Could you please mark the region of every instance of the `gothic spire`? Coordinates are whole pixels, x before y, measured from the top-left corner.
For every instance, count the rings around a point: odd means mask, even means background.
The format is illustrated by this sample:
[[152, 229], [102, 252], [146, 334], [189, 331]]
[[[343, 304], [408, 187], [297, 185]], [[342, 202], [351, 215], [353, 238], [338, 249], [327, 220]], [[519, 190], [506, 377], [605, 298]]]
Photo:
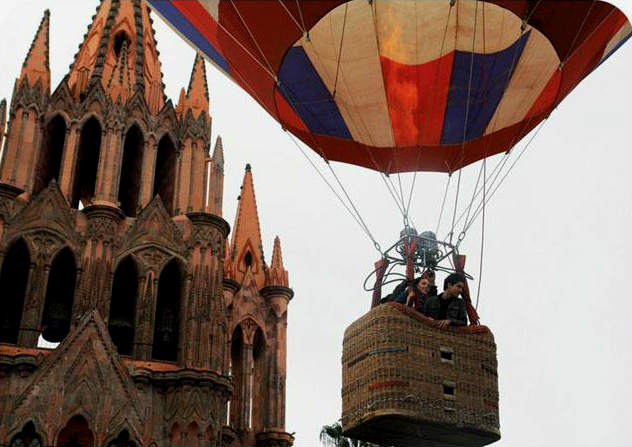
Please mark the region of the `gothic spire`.
[[288, 277], [288, 272], [284, 269], [280, 239], [277, 235], [274, 241], [274, 245], [272, 257], [272, 261], [266, 283], [266, 285], [283, 286], [287, 288], [289, 284]]
[[211, 165], [207, 211], [218, 216], [222, 216], [222, 203], [223, 191], [224, 169], [224, 163], [223, 148], [221, 136], [218, 136], [216, 142], [213, 154], [211, 160]]
[[31, 88], [40, 80], [44, 92], [50, 94], [50, 88], [49, 46], [50, 11], [46, 10], [37, 31], [33, 41], [22, 66], [18, 84], [26, 80]]
[[6, 99], [2, 99], [0, 103], [0, 150], [1, 150], [5, 134], [6, 134], [6, 120], [7, 104]]
[[179, 102], [178, 107], [179, 111], [183, 116], [187, 114], [187, 109], [191, 110], [194, 117], [197, 119], [201, 113], [208, 117], [209, 113], [209, 94], [204, 61], [201, 55], [197, 52], [195, 59], [190, 78], [189, 84], [186, 95], [183, 102]]
[[265, 285], [264, 263], [261, 234], [253, 181], [251, 168], [248, 163], [244, 174], [234, 226], [234, 230], [231, 242], [230, 256], [236, 271], [237, 281], [242, 282], [247, 271], [251, 268], [259, 289]]
[[71, 67], [68, 76], [68, 83], [74, 95], [78, 97], [87, 91], [89, 87], [99, 83], [106, 90], [119, 61], [122, 49], [127, 44], [127, 64], [129, 68], [130, 84], [134, 91], [142, 92], [151, 113], [157, 114], [165, 104], [164, 88], [162, 81], [162, 75], [150, 13], [147, 5], [142, 0], [101, 0], [96, 13]]

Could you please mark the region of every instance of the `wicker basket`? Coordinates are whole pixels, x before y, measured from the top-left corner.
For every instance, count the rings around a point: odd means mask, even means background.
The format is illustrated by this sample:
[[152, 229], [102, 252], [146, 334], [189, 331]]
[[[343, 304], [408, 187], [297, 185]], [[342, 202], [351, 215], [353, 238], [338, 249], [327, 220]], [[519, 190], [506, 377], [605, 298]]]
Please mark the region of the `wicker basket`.
[[491, 331], [483, 326], [441, 329], [433, 327], [433, 321], [405, 306], [390, 303], [375, 308], [349, 326], [345, 332], [342, 361], [343, 380], [342, 395], [342, 423], [345, 436], [386, 446], [483, 446], [499, 439], [498, 393], [496, 347]]

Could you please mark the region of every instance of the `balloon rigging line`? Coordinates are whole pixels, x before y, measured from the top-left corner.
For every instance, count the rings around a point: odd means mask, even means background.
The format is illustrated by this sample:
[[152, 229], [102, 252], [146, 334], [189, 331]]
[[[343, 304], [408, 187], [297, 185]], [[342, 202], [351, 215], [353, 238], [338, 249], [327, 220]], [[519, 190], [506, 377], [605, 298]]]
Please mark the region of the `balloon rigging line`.
[[436, 227], [435, 234], [438, 234], [441, 221], [445, 206], [449, 188], [451, 178], [450, 174], [447, 178], [445, 190], [441, 207]]
[[548, 117], [541, 122], [527, 143], [520, 152], [507, 171], [503, 176], [499, 182], [490, 193], [486, 201], [482, 203], [480, 203], [467, 228], [468, 230], [481, 212], [482, 207], [489, 203], [495, 194], [495, 193], [502, 184], [508, 175], [512, 170], [525, 152], [528, 147], [529, 147], [544, 125], [548, 121]]
[[467, 95], [465, 116], [463, 130], [463, 135], [461, 144], [460, 159], [458, 163], [459, 166], [457, 180], [457, 184], [451, 230], [449, 234], [449, 240], [451, 244], [454, 232], [455, 222], [458, 205], [462, 172], [462, 168], [461, 166], [464, 158], [465, 144], [467, 133], [468, 123], [471, 101], [471, 92], [473, 76], [474, 60], [478, 15], [478, 8], [479, 0], [475, 0], [475, 6], [472, 43], [472, 52], [470, 58], [470, 67], [468, 81], [468, 90]]
[[[450, 7], [444, 28], [442, 39], [442, 41], [439, 52], [439, 61], [440, 61], [443, 54], [447, 33], [454, 4], [454, 2], [450, 2]], [[415, 170], [409, 194], [408, 203], [406, 209], [406, 213], [408, 214], [410, 210], [410, 205], [412, 200], [418, 172], [419, 171]], [[438, 62], [436, 67], [432, 85], [433, 86], [432, 91], [436, 90], [437, 81], [439, 76], [439, 70], [441, 63]], [[430, 97], [428, 94], [426, 104], [426, 109], [430, 109]], [[421, 151], [418, 151], [415, 167], [419, 164], [419, 160], [421, 155]], [[427, 124], [430, 120], [431, 113], [426, 113], [426, 122]], [[415, 4], [415, 19], [417, 24], [417, 4]], [[416, 53], [418, 52], [417, 43], [416, 41]], [[417, 34], [417, 25], [414, 30]], [[442, 211], [439, 218], [439, 222], [441, 218]], [[417, 77], [419, 74], [417, 69], [417, 71]], [[444, 200], [443, 204], [445, 204], [445, 196]], [[438, 230], [438, 224], [437, 226], [437, 232]]]
[[[282, 0], [278, 0], [279, 3], [289, 16], [297, 27], [303, 34], [304, 35], [306, 35], [306, 31], [307, 32], [304, 25], [304, 22], [302, 28], [301, 26], [294, 16], [289, 10]], [[301, 22], [302, 20], [302, 15], [301, 17]], [[297, 1], [297, 5], [298, 7], [298, 3]], [[300, 9], [299, 12], [300, 14]]]
[[[575, 51], [574, 47], [577, 40], [581, 32], [595, 3], [595, 0], [592, 0], [592, 2], [576, 34], [567, 52], [565, 59], [561, 62], [561, 66], [563, 66], [574, 52]], [[599, 28], [599, 27], [595, 27], [595, 30]]]
[[341, 59], [344, 39], [346, 26], [348, 7], [348, 3], [345, 3], [345, 8], [341, 36], [338, 54], [338, 57], [336, 71], [333, 88], [332, 98], [335, 99], [338, 79]]
[[482, 166], [483, 174], [483, 209], [482, 213], [481, 236], [481, 245], [479, 259], [479, 272], [477, 284], [477, 293], [476, 298], [475, 309], [478, 310], [482, 279], [483, 271], [484, 252], [485, 232], [485, 222], [486, 184], [486, 159], [483, 159], [483, 168]]
[[[502, 171], [509, 160], [509, 159], [516, 151], [513, 150], [517, 138], [516, 136], [510, 145], [511, 149], [505, 152], [504, 156], [499, 161], [494, 168], [489, 176], [487, 176], [485, 180], [486, 182], [492, 179], [490, 184], [490, 188], [494, 187]], [[532, 117], [524, 124], [522, 132], [524, 132], [528, 128], [532, 120]], [[462, 212], [457, 222], [460, 222], [466, 212]], [[471, 222], [467, 222], [465, 232], [471, 226]], [[476, 197], [479, 196], [482, 190], [478, 190], [476, 193]], [[477, 211], [480, 205], [480, 201], [476, 209]]]
[[[464, 224], [462, 232], [462, 234], [465, 230], [466, 225], [469, 218], [470, 212], [474, 202], [475, 198], [475, 194], [478, 189], [478, 186], [480, 182], [482, 173], [484, 169], [485, 164], [481, 163], [478, 174], [476, 183], [473, 190], [472, 197], [467, 207], [467, 213]], [[483, 161], [485, 161], [485, 158], [483, 158]], [[484, 181], [485, 183], [485, 178]], [[484, 188], [483, 191], [484, 193]]]
[[[289, 137], [294, 144], [300, 151], [305, 158], [329, 188], [350, 215], [360, 227], [373, 243], [377, 247], [377, 243], [370, 232], [366, 226], [352, 211], [347, 204], [321, 171], [303, 149], [296, 140], [293, 135], [289, 132], [285, 132]], [[328, 166], [330, 164], [327, 162]]]
[[[234, 2], [234, 0], [230, 0], [231, 5], [232, 5], [249, 35], [254, 44], [267, 65], [271, 73], [275, 73], [274, 69], [268, 60], [266, 56], [246, 22], [243, 18], [240, 12]], [[276, 80], [276, 74], [274, 77]]]
[[[378, 164], [370, 151], [365, 146], [365, 150], [370, 159], [373, 164], [374, 168], [380, 175], [390, 195], [393, 199], [400, 213], [404, 216], [404, 204], [400, 205], [397, 196], [396, 191], [397, 189], [388, 175], [385, 175], [382, 168]], [[363, 115], [360, 115], [360, 124], [364, 129], [373, 146], [377, 146], [373, 140], [368, 127], [364, 121]], [[310, 45], [321, 65], [324, 65], [317, 47], [310, 39], [309, 41]], [[327, 157], [321, 151], [320, 155], [326, 160], [328, 161]], [[340, 65], [340, 58], [338, 58], [337, 75]], [[292, 98], [288, 98], [292, 104], [297, 104]], [[358, 126], [358, 125], [353, 118], [351, 118], [355, 125]], [[333, 82], [337, 84], [337, 80]], [[346, 105], [341, 105], [346, 108]]]
[[[304, 19], [302, 11], [299, 0], [296, 0], [297, 10], [298, 8], [299, 15], [303, 29], [304, 34], [307, 39], [309, 39], [309, 30], [307, 30]], [[279, 0], [282, 4], [283, 4], [283, 0]]]
[[[217, 21], [217, 26], [229, 37], [258, 65], [274, 80], [278, 80], [275, 74], [274, 71], [264, 66], [261, 61], [252, 54], [235, 36], [233, 36], [231, 32], [219, 21]], [[224, 71], [224, 69], [221, 70]]]
[[[380, 175], [390, 195], [393, 199], [402, 216], [404, 215], [403, 205], [400, 206], [395, 192], [396, 188], [391, 179], [381, 171], [383, 171], [378, 165], [371, 152], [366, 147], [365, 149], [373, 164], [375, 169]], [[321, 64], [323, 64], [322, 59], [318, 50], [311, 40], [309, 42], [316, 56]], [[293, 105], [297, 104], [290, 89], [286, 89], [287, 97], [288, 101]], [[370, 139], [372, 141], [371, 135], [366, 124], [360, 114], [361, 123]], [[318, 149], [318, 145], [315, 145], [316, 149], [324, 160], [329, 163], [328, 159], [322, 151]], [[319, 120], [317, 116], [314, 117]], [[391, 184], [389, 187], [389, 180]]]

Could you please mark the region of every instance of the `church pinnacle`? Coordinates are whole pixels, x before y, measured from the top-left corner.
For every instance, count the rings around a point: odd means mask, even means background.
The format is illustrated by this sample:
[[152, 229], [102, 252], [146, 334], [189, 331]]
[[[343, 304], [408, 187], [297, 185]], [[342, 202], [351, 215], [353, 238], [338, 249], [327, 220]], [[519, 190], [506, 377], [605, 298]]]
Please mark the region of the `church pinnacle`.
[[235, 268], [238, 282], [240, 282], [248, 271], [251, 269], [257, 285], [261, 289], [265, 284], [265, 277], [262, 241], [251, 167], [248, 163], [246, 167], [240, 193], [238, 206], [234, 224], [234, 230], [231, 242], [230, 258]]
[[209, 95], [204, 60], [201, 55], [197, 52], [191, 74], [188, 88], [185, 95], [184, 90], [181, 91], [177, 109], [179, 114], [185, 115], [190, 108], [195, 120], [203, 113], [205, 117], [209, 117]]
[[154, 33], [148, 7], [142, 0], [101, 0], [84, 40], [81, 45], [68, 74], [68, 84], [74, 96], [78, 98], [87, 92], [90, 86], [100, 83], [106, 91], [121, 59], [121, 52], [126, 51], [126, 62], [129, 69], [129, 85], [133, 87], [132, 91], [141, 91], [151, 113], [156, 114], [161, 110], [165, 103], [164, 87], [162, 81], [162, 75]]
[[33, 41], [22, 66], [18, 84], [27, 80], [29, 87], [34, 87], [40, 80], [44, 92], [50, 94], [50, 86], [49, 45], [50, 12], [46, 10], [40, 24]]
[[274, 241], [274, 245], [272, 257], [272, 262], [266, 280], [266, 285], [271, 286], [280, 286], [287, 287], [289, 286], [288, 273], [284, 268], [283, 263], [281, 245], [280, 239], [277, 235]]

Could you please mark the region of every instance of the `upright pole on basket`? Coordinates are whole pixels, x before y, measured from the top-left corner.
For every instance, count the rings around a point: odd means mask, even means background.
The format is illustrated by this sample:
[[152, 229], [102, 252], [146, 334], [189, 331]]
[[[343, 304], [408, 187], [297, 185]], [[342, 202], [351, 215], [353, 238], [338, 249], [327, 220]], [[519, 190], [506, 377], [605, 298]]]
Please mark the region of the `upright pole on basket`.
[[472, 304], [468, 285], [467, 278], [464, 274], [464, 268], [467, 256], [463, 255], [453, 254], [453, 260], [456, 272], [463, 274], [464, 280], [464, 289], [462, 294], [464, 299], [469, 320], [471, 325], [479, 325], [479, 316], [476, 310]]

